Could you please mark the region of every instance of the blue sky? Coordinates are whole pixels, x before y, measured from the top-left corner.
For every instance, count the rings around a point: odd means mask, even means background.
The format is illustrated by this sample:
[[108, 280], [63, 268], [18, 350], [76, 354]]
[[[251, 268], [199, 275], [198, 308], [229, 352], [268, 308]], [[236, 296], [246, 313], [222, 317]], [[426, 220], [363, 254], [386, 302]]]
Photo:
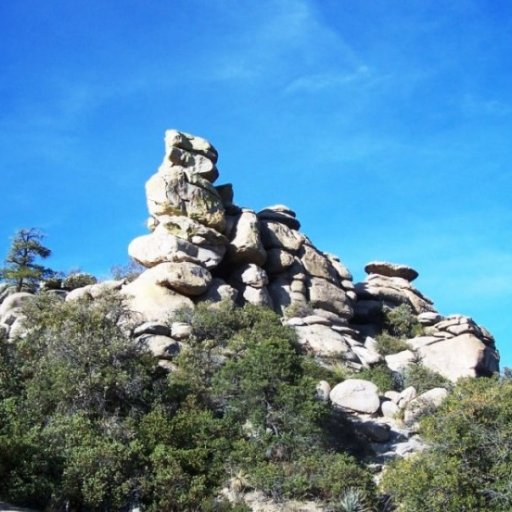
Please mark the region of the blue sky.
[[45, 231], [53, 256], [47, 263], [58, 270], [82, 269], [105, 277], [113, 265], [127, 262], [126, 247], [131, 239], [146, 232], [144, 183], [161, 162], [165, 128], [176, 128], [209, 138], [219, 151], [220, 182], [234, 183], [236, 203], [256, 209], [283, 202], [296, 210], [304, 231], [320, 249], [338, 254], [360, 281], [366, 261], [380, 259], [410, 264], [421, 273], [416, 286], [433, 299], [440, 313], [465, 313], [491, 330], [497, 339], [503, 365], [512, 365], [511, 325], [512, 291], [512, 142], [512, 3], [500, 0], [447, 2], [375, 0], [175, 0], [147, 2], [99, 0], [0, 2], [0, 160], [2, 194], [0, 204], [0, 256], [7, 252], [10, 238], [17, 228], [35, 226]]

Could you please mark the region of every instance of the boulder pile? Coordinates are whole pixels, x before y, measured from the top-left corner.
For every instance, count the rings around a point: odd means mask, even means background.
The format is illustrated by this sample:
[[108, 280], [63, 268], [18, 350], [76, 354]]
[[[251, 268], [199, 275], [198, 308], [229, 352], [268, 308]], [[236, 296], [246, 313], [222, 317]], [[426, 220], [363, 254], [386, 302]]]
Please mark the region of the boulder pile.
[[321, 324], [346, 324], [353, 314], [353, 309], [357, 298], [351, 275], [338, 258], [320, 252], [306, 236], [299, 232], [300, 224], [294, 211], [283, 205], [270, 206], [258, 212], [233, 204], [233, 189], [230, 184], [214, 185], [219, 173], [216, 164], [218, 155], [214, 147], [204, 139], [169, 129], [165, 136], [165, 156], [158, 170], [146, 184], [146, 195], [149, 214], [148, 226], [152, 233], [135, 238], [128, 247], [130, 256], [148, 269], [136, 280], [122, 289], [131, 299], [131, 307], [146, 321], [155, 321], [183, 307], [193, 307], [194, 303], [207, 300], [232, 300], [240, 304], [248, 303], [267, 306], [282, 314], [289, 308], [308, 307]]
[[[170, 362], [189, 332], [187, 325], [168, 321], [178, 310], [194, 308], [197, 303], [227, 301], [240, 305], [247, 303], [271, 307], [296, 331], [298, 340], [304, 351], [326, 365], [343, 364], [354, 371], [384, 364], [394, 373], [403, 374], [410, 365], [421, 364], [453, 381], [463, 376], [489, 375], [497, 371], [499, 359], [492, 335], [469, 318], [459, 315], [444, 317], [436, 311], [433, 303], [411, 283], [418, 277], [418, 271], [405, 265], [375, 261], [364, 266], [368, 275], [365, 282], [354, 284], [351, 274], [338, 257], [321, 251], [300, 230], [300, 222], [292, 209], [280, 204], [267, 207], [258, 212], [235, 204], [232, 184], [215, 184], [219, 176], [217, 150], [205, 139], [174, 130], [165, 132], [165, 155], [157, 171], [146, 183], [149, 233], [138, 237], [129, 244], [128, 253], [146, 269], [133, 282], [107, 281], [69, 291], [63, 290], [54, 291], [69, 300], [84, 298], [92, 300], [108, 290], [118, 290], [125, 295], [138, 324], [135, 335], [142, 340], [164, 361]], [[397, 353], [381, 353], [376, 339], [384, 329], [383, 313], [406, 304], [423, 330], [422, 334], [407, 340]], [[20, 332], [21, 305], [28, 299], [26, 294], [17, 294], [4, 286], [0, 291], [0, 335], [11, 337]]]
[[[355, 285], [351, 274], [338, 257], [321, 251], [300, 230], [300, 222], [292, 209], [280, 204], [267, 207], [258, 212], [235, 204], [232, 184], [218, 184], [217, 151], [208, 140], [170, 129], [165, 135], [165, 156], [159, 168], [146, 184], [149, 233], [134, 239], [128, 247], [129, 255], [146, 269], [132, 281], [106, 281], [71, 290], [50, 290], [66, 300], [92, 300], [114, 289], [124, 295], [136, 321], [133, 337], [148, 347], [160, 361], [161, 366], [172, 372], [175, 357], [193, 333], [190, 325], [173, 317], [178, 310], [192, 310], [201, 302], [217, 303], [227, 301], [241, 306], [247, 303], [270, 307], [282, 317], [282, 322], [294, 328], [300, 348], [324, 366], [350, 372], [332, 388], [325, 380], [318, 383], [317, 396], [351, 417], [374, 447], [381, 461], [422, 449], [423, 445], [412, 427], [420, 416], [438, 406], [447, 394], [446, 389], [435, 387], [419, 394], [410, 386], [400, 392], [390, 389], [380, 389], [373, 383], [357, 376], [360, 370], [370, 371], [377, 366], [402, 381], [409, 371], [419, 365], [455, 383], [459, 377], [489, 375], [499, 371], [499, 358], [492, 335], [468, 317], [460, 315], [444, 316], [437, 312], [432, 302], [411, 283], [419, 276], [417, 271], [405, 265], [376, 261], [365, 265], [367, 279]], [[23, 306], [32, 296], [27, 293], [18, 293], [7, 285], [0, 285], [0, 338], [13, 339], [23, 335]], [[406, 306], [420, 332], [413, 336], [395, 341], [396, 351], [381, 348], [379, 336], [386, 335], [385, 313]], [[406, 423], [396, 422], [400, 416]]]

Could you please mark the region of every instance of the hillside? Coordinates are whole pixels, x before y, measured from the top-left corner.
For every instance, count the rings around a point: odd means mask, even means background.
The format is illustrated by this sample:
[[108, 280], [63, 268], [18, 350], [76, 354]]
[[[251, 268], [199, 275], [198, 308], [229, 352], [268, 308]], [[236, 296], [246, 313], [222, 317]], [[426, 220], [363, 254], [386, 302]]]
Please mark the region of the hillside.
[[[146, 184], [149, 232], [130, 242], [128, 255], [143, 267], [137, 275], [80, 286], [69, 286], [57, 279], [42, 282], [39, 292], [17, 291], [8, 283], [0, 285], [1, 391], [3, 421], [0, 499], [44, 510], [334, 510], [346, 511], [384, 510], [510, 510], [509, 455], [501, 449], [495, 460], [491, 447], [476, 463], [471, 450], [486, 437], [508, 447], [511, 383], [499, 377], [499, 357], [492, 334], [468, 317], [437, 312], [434, 302], [414, 286], [418, 271], [402, 263], [372, 261], [365, 266], [366, 280], [357, 284], [339, 256], [325, 253], [301, 232], [297, 213], [285, 205], [274, 205], [257, 212], [236, 204], [233, 184], [218, 184], [217, 151], [208, 140], [174, 130], [166, 131], [163, 163]], [[428, 481], [438, 472], [443, 481], [429, 494]], [[455, 424], [463, 403], [468, 415]], [[456, 445], [467, 434], [467, 445]], [[463, 467], [467, 480], [458, 479]], [[495, 396], [503, 397], [501, 410]]]

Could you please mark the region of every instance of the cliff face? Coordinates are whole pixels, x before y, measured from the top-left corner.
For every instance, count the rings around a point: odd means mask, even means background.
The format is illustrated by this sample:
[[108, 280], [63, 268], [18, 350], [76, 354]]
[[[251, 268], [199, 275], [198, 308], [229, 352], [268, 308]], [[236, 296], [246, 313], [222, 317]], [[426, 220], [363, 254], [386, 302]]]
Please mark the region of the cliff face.
[[235, 205], [232, 184], [215, 185], [219, 175], [217, 164], [218, 153], [208, 140], [169, 129], [165, 135], [165, 154], [161, 165], [145, 185], [149, 213], [148, 226], [151, 232], [132, 241], [129, 247], [129, 255], [148, 269], [137, 280], [122, 289], [131, 299], [131, 306], [141, 317], [141, 321], [158, 321], [180, 308], [204, 301], [230, 300], [239, 304], [249, 303], [271, 307], [296, 329], [299, 339], [305, 350], [327, 361], [338, 357], [357, 369], [380, 362], [384, 358], [376, 352], [373, 336], [382, 330], [383, 310], [391, 310], [401, 305], [407, 305], [424, 328], [422, 335], [409, 341], [409, 349], [398, 354], [386, 356], [386, 363], [393, 369], [419, 361], [453, 381], [462, 376], [488, 375], [498, 370], [498, 357], [492, 336], [469, 318], [459, 315], [444, 317], [437, 312], [432, 301], [411, 284], [419, 273], [408, 266], [383, 262], [372, 262], [364, 267], [369, 277], [362, 283], [354, 284], [351, 273], [338, 257], [322, 252], [300, 230], [300, 223], [295, 212], [283, 205], [270, 206], [258, 212]]

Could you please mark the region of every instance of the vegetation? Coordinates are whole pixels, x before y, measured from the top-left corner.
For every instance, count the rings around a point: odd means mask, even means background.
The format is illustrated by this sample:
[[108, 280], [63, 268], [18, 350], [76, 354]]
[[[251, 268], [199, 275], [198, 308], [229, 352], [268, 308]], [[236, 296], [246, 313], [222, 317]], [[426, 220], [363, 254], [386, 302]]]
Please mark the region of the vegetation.
[[394, 336], [386, 332], [384, 332], [376, 336], [377, 345], [376, 343], [376, 348], [379, 353], [384, 356], [397, 353], [406, 350], [410, 349], [410, 347], [404, 339]]
[[134, 260], [130, 260], [130, 262], [124, 265], [119, 265], [113, 266], [110, 270], [113, 279], [118, 280], [124, 279], [129, 282], [130, 282], [137, 278], [146, 268]]
[[422, 325], [418, 323], [416, 316], [411, 307], [406, 303], [394, 308], [384, 308], [383, 312], [384, 318], [383, 327], [383, 332], [377, 336], [377, 350], [383, 355], [390, 355], [410, 348], [406, 341], [409, 338], [421, 335], [423, 331]]
[[66, 290], [72, 290], [97, 283], [96, 277], [90, 274], [84, 272], [76, 271], [70, 273], [62, 279], [61, 287]]
[[402, 380], [399, 375], [388, 368], [388, 367], [385, 363], [381, 363], [370, 368], [366, 368], [357, 373], [354, 378], [357, 378], [367, 380], [375, 384], [379, 389], [382, 394], [388, 390], [401, 391], [403, 387]]
[[12, 239], [12, 243], [5, 261], [5, 267], [0, 270], [0, 278], [7, 282], [14, 284], [17, 292], [24, 291], [34, 291], [36, 290], [40, 280], [52, 275], [53, 271], [35, 262], [37, 258], [46, 259], [51, 255], [51, 250], [46, 247], [42, 243], [44, 236], [39, 230], [32, 228], [19, 230]]
[[394, 308], [385, 308], [384, 313], [384, 322], [385, 330], [393, 336], [404, 338], [414, 337], [422, 334], [423, 329], [412, 309], [408, 304], [402, 304]]
[[453, 387], [453, 383], [438, 373], [418, 363], [407, 366], [403, 380], [403, 386], [405, 387], [413, 386], [419, 395], [431, 389], [441, 387], [449, 390]]
[[224, 304], [212, 312], [203, 304], [195, 312], [183, 311], [193, 327], [193, 338], [176, 359], [178, 370], [168, 374], [159, 368], [153, 356], [129, 337], [132, 327], [122, 300], [114, 294], [92, 301], [63, 302], [49, 294], [40, 294], [26, 309], [26, 333], [13, 343], [0, 344], [0, 497], [15, 504], [48, 510], [121, 510], [138, 503], [146, 511], [235, 510], [238, 506], [221, 502], [218, 491], [230, 481], [240, 487], [258, 489], [278, 500], [286, 497], [320, 499], [335, 504], [354, 491], [369, 507], [376, 502], [376, 491], [370, 473], [358, 464], [339, 441], [345, 435], [343, 422], [331, 421], [329, 407], [315, 399], [315, 380], [310, 377], [311, 361], [296, 351], [294, 331], [282, 325], [274, 312], [251, 306], [236, 310]]
[[415, 512], [419, 510], [428, 510], [432, 512], [486, 511], [503, 512], [512, 510], [512, 482], [510, 477], [512, 466], [512, 383], [509, 379], [481, 378], [460, 381], [439, 410], [422, 421], [422, 433], [431, 445], [431, 449], [421, 454], [396, 462], [385, 473], [382, 485], [404, 512]]

